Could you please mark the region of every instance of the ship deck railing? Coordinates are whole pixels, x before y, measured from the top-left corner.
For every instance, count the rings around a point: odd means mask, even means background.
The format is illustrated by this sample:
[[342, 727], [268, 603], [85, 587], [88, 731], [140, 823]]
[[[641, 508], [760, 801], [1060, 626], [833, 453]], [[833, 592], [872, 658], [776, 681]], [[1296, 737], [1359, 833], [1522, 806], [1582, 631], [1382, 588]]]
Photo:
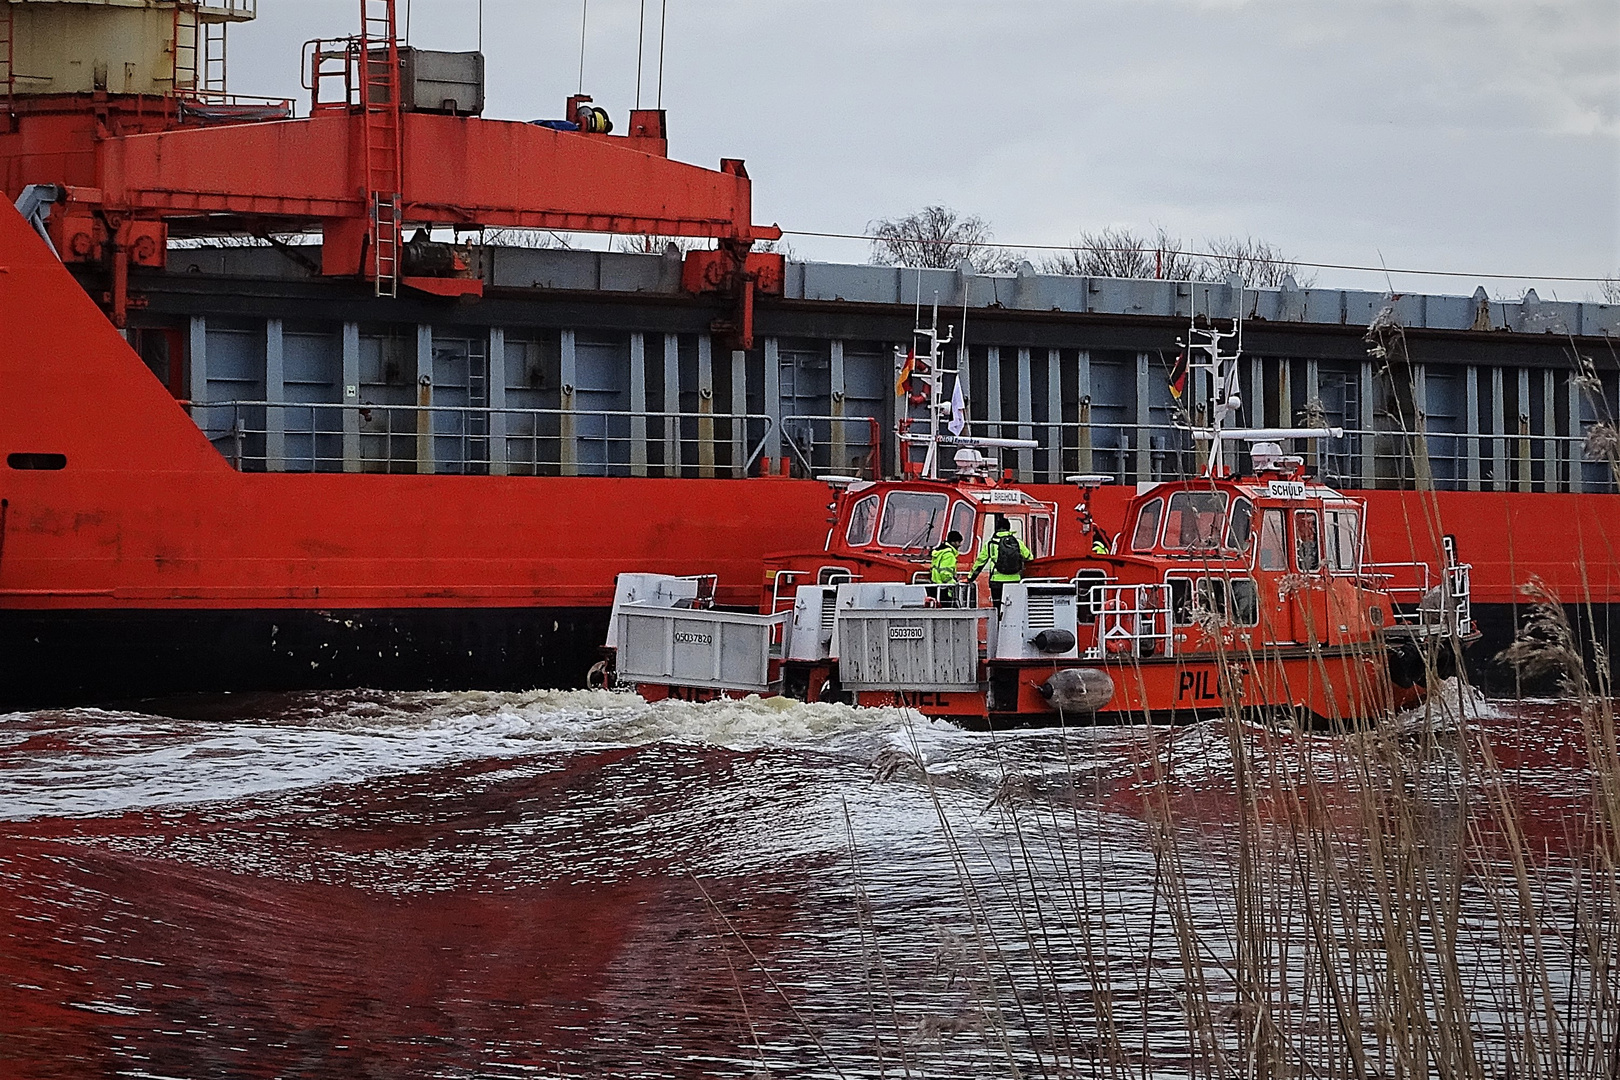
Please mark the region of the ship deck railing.
[[[1292, 448], [1303, 456], [1311, 473], [1331, 487], [1541, 492], [1546, 491], [1604, 492], [1620, 490], [1609, 463], [1589, 456], [1585, 434], [1493, 433], [1435, 430], [1436, 418], [1426, 418], [1426, 431], [1349, 426], [1334, 417], [1332, 425], [1343, 429], [1342, 438], [1313, 440]], [[1097, 407], [1091, 420], [1000, 419], [972, 421], [970, 434], [998, 438], [1034, 439], [1039, 447], [1004, 451], [999, 462], [1021, 483], [1059, 483], [1075, 473], [1104, 475], [1121, 484], [1176, 480], [1200, 475], [1209, 445], [1177, 418], [1148, 424], [1104, 419], [1104, 409]], [[782, 414], [784, 436], [794, 431], [792, 451], [807, 475], [826, 470], [870, 478], [854, 442], [860, 432], [847, 426], [870, 423], [866, 418]], [[1225, 448], [1225, 465], [1239, 472], [1251, 472], [1247, 445], [1233, 442]], [[820, 433], [815, 425], [842, 420], [847, 434], [841, 442], [835, 429]], [[796, 434], [795, 421], [807, 422], [814, 439]], [[950, 452], [945, 453], [941, 467], [950, 469]]]
[[[1608, 462], [1588, 455], [1586, 434], [1564, 435], [1535, 432], [1526, 424], [1519, 432], [1478, 432], [1437, 430], [1439, 418], [1425, 417], [1423, 431], [1353, 426], [1334, 416], [1330, 424], [1343, 429], [1343, 437], [1312, 440], [1293, 447], [1312, 474], [1331, 487], [1537, 492], [1554, 491], [1614, 492], [1620, 485]], [[1209, 445], [1166, 408], [1164, 422], [1146, 423], [1107, 420], [1104, 408], [1093, 407], [1091, 420], [1053, 422], [1039, 418], [972, 420], [972, 435], [1037, 440], [1038, 448], [1005, 451], [1000, 462], [1020, 482], [1059, 482], [1073, 474], [1105, 474], [1121, 485], [1197, 477], [1206, 459]], [[1239, 472], [1251, 472], [1246, 444], [1228, 443], [1224, 463]]]
[[858, 414], [818, 414], [793, 412], [782, 414], [780, 428], [783, 447], [807, 476], [830, 471], [863, 479], [877, 480], [883, 477], [882, 456], [884, 445], [882, 421], [877, 416]]
[[[191, 404], [193, 418], [226, 457], [243, 471], [436, 473], [529, 475], [746, 476], [766, 457], [776, 473], [785, 458], [805, 477], [830, 471], [873, 479], [896, 472], [892, 447], [870, 401], [855, 403], [863, 412], [852, 414], [630, 410], [547, 407], [512, 408], [412, 402], [309, 403], [229, 400]], [[1616, 489], [1606, 462], [1587, 460], [1584, 436], [1479, 434], [1350, 429], [1339, 439], [1317, 440], [1300, 448], [1312, 473], [1333, 487], [1425, 490], [1604, 491]], [[1043, 447], [1006, 451], [1002, 462], [1019, 482], [1057, 482], [1078, 472], [1106, 475], [1123, 484], [1180, 479], [1199, 475], [1208, 447], [1181, 424], [1032, 420], [973, 421], [971, 432], [980, 436], [1039, 439]], [[1247, 448], [1235, 444], [1227, 449], [1227, 466], [1247, 472]]]
[[1401, 629], [1467, 636], [1472, 625], [1471, 602], [1471, 564], [1461, 563], [1446, 566], [1437, 572], [1428, 562], [1413, 561], [1363, 564], [1361, 577], [1370, 585], [1390, 596], [1396, 629]]
[[590, 476], [740, 476], [752, 474], [776, 428], [776, 419], [764, 414], [534, 408], [495, 408], [449, 405], [302, 403], [235, 400], [191, 404], [192, 418], [233, 466], [243, 472], [342, 472], [408, 474]]

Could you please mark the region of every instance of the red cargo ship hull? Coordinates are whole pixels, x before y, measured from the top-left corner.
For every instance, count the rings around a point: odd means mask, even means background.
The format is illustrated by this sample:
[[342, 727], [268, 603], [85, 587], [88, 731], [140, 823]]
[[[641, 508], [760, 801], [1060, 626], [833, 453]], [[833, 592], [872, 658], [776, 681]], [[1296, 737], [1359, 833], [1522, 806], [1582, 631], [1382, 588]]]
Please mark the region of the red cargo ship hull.
[[[616, 572], [629, 568], [666, 573], [719, 572], [721, 603], [750, 606], [757, 600], [765, 552], [820, 543], [828, 489], [817, 481], [254, 474], [239, 473], [224, 460], [19, 215], [0, 212], [0, 453], [0, 707], [111, 699], [184, 690], [282, 689], [339, 685], [501, 687], [579, 684], [601, 645]], [[1439, 533], [1451, 533], [1474, 570], [1473, 589], [1487, 656], [1511, 637], [1520, 584], [1538, 575], [1568, 604], [1581, 606], [1605, 641], [1612, 606], [1620, 599], [1620, 498], [1588, 494], [1369, 492], [1373, 560], [1435, 559]], [[1099, 521], [1113, 528], [1127, 493], [1104, 488], [1092, 503]], [[1068, 521], [1059, 523], [1057, 552], [1072, 553], [1084, 538]], [[1073, 489], [1031, 484], [1030, 494], [1072, 506]]]

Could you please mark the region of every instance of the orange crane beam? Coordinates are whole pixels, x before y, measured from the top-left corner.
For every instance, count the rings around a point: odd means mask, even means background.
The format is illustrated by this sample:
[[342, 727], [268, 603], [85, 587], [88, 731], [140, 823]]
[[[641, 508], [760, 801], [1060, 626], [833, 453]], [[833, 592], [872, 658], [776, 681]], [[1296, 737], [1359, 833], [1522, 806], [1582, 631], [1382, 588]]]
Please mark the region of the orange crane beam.
[[[403, 116], [402, 215], [407, 222], [705, 237], [747, 242], [780, 238], [779, 228], [751, 224], [750, 182], [738, 163], [725, 162], [719, 172], [681, 163], [625, 145], [639, 140], [556, 130], [515, 122], [408, 113]], [[303, 120], [186, 129], [108, 138], [101, 143], [101, 187], [68, 191], [68, 202], [147, 217], [178, 218], [213, 214], [311, 221], [343, 235], [354, 224], [367, 222], [363, 116], [326, 114]], [[327, 252], [327, 272], [349, 274], [359, 270], [356, 250]]]
[[[562, 131], [520, 122], [408, 112], [400, 114], [400, 223], [716, 238], [720, 251], [691, 253], [686, 279], [693, 290], [734, 294], [739, 310], [723, 328], [740, 344], [751, 341], [753, 293], [781, 292], [781, 257], [749, 253], [754, 242], [780, 238], [780, 229], [751, 222], [751, 184], [741, 161], [727, 159], [716, 171], [668, 159], [662, 137]], [[303, 119], [184, 127], [95, 138], [93, 168], [75, 168], [50, 226], [59, 250], [71, 261], [113, 260], [112, 306], [115, 323], [122, 320], [128, 264], [162, 266], [169, 225], [197, 235], [224, 230], [209, 219], [274, 223], [273, 228], [318, 227], [323, 235], [322, 272], [376, 279], [374, 197], [367, 148], [369, 118], [361, 111], [330, 110]], [[48, 182], [34, 167], [28, 182]]]

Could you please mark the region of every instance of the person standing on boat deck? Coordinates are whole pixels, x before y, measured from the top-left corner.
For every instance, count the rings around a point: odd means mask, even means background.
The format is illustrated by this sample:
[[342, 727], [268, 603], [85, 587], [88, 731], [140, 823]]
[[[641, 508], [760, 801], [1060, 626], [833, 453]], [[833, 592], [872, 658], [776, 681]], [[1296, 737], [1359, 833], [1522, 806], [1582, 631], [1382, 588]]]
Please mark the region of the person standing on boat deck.
[[951, 586], [951, 588], [938, 588], [934, 591], [943, 606], [956, 606], [956, 586], [958, 573], [958, 559], [963, 538], [959, 531], [951, 530], [943, 543], [932, 549], [930, 579], [935, 586]]
[[1011, 530], [1010, 524], [1005, 515], [997, 514], [994, 520], [994, 533], [973, 564], [970, 580], [975, 580], [986, 565], [990, 566], [990, 590], [993, 603], [1000, 606], [1004, 584], [1021, 580], [1025, 563], [1033, 557], [1032, 552]]

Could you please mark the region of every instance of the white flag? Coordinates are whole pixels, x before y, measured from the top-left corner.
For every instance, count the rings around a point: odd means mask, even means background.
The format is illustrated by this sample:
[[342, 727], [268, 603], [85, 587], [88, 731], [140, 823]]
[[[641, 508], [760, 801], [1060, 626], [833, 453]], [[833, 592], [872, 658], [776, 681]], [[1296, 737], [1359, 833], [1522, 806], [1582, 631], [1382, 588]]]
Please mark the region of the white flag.
[[948, 428], [952, 435], [961, 435], [966, 426], [965, 403], [960, 378], [955, 381], [951, 401], [951, 419], [948, 424]]

